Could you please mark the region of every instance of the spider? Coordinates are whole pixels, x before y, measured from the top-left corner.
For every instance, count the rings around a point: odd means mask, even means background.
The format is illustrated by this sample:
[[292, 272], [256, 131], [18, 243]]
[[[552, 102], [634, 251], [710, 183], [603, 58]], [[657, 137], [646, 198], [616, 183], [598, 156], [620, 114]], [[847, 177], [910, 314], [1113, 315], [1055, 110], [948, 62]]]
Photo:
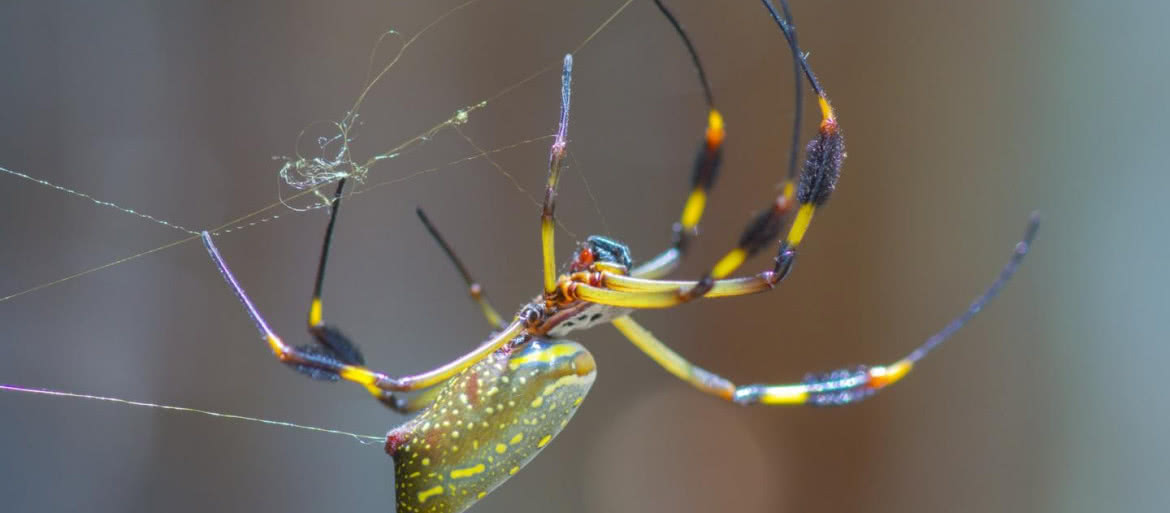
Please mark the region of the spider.
[[[420, 208], [418, 217], [464, 279], [470, 295], [494, 330], [488, 339], [473, 350], [436, 369], [397, 378], [368, 368], [360, 351], [339, 329], [324, 322], [322, 300], [324, 273], [346, 179], [340, 179], [333, 194], [308, 315], [308, 330], [315, 343], [296, 347], [286, 344], [268, 325], [227, 266], [207, 231], [201, 237], [212, 259], [279, 361], [314, 379], [357, 382], [385, 406], [402, 413], [422, 412], [386, 434], [385, 450], [394, 460], [398, 512], [456, 512], [465, 510], [517, 472], [563, 429], [587, 394], [595, 378], [596, 363], [587, 348], [566, 338], [571, 332], [609, 323], [664, 369], [703, 392], [740, 404], [832, 406], [855, 403], [904, 378], [916, 363], [973, 317], [1013, 275], [1035, 236], [1038, 225], [1035, 216], [997, 279], [968, 309], [902, 359], [889, 365], [851, 367], [808, 376], [800, 383], [737, 385], [684, 359], [629, 316], [633, 310], [671, 307], [699, 299], [746, 295], [771, 291], [787, 276], [816, 210], [824, 205], [834, 189], [845, 156], [844, 143], [835, 112], [798, 45], [786, 0], [780, 0], [783, 15], [767, 0], [762, 2], [781, 30], [794, 59], [797, 85], [795, 125], [800, 124], [801, 86], [805, 81], [817, 97], [821, 118], [816, 137], [806, 146], [804, 166], [796, 176], [796, 144], [792, 150], [788, 175], [776, 200], [748, 223], [736, 246], [696, 281], [675, 281], [662, 279], [678, 266], [698, 225], [719, 167], [725, 128], [696, 52], [683, 28], [661, 0], [653, 1], [686, 45], [703, 86], [708, 108], [708, 123], [695, 160], [691, 190], [674, 230], [673, 245], [645, 263], [635, 265], [625, 244], [594, 235], [581, 242], [562, 273], [556, 269], [554, 237], [556, 191], [566, 149], [573, 55], [564, 57], [558, 130], [551, 148], [540, 224], [543, 256], [543, 291], [506, 322], [491, 305], [477, 282]], [[780, 237], [772, 268], [749, 277], [729, 278], [746, 260]], [[421, 392], [409, 399], [399, 394]]]

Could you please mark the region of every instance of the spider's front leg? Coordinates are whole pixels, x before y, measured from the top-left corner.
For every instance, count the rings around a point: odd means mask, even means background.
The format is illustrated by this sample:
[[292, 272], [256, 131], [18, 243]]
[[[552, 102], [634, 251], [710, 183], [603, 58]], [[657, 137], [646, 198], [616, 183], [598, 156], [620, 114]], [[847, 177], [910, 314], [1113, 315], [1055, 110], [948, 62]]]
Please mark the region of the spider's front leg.
[[[809, 143], [804, 166], [797, 184], [786, 186], [772, 205], [749, 222], [736, 247], [717, 262], [701, 279], [694, 281], [659, 280], [604, 271], [589, 273], [575, 273], [568, 291], [571, 298], [618, 307], [635, 308], [668, 308], [703, 297], [719, 297], [752, 294], [769, 291], [788, 275], [795, 258], [797, 248], [807, 232], [816, 209], [827, 201], [835, 186], [844, 156], [844, 144], [834, 113], [827, 100], [822, 96], [820, 100], [823, 116], [818, 137]], [[799, 206], [786, 236], [781, 240], [773, 268], [750, 277], [726, 279], [750, 257], [768, 245], [780, 233], [782, 221], [795, 204]]]
[[[573, 298], [613, 306], [633, 308], [667, 308], [703, 297], [752, 294], [770, 290], [788, 274], [795, 259], [797, 249], [807, 232], [816, 209], [825, 203], [835, 188], [845, 155], [844, 141], [836, 115], [824, 91], [796, 42], [795, 31], [787, 17], [783, 18], [773, 11], [773, 15], [784, 35], [798, 70], [803, 71], [809, 85], [816, 95], [821, 114], [817, 135], [806, 147], [804, 165], [795, 184], [791, 178], [793, 168], [774, 202], [748, 223], [736, 246], [698, 280], [691, 282], [647, 279], [655, 273], [640, 272], [648, 265], [656, 269], [658, 257], [626, 276], [603, 272], [593, 276], [578, 275], [574, 279]], [[783, 223], [795, 206], [797, 210], [785, 236], [780, 241], [773, 268], [750, 278], [726, 279], [750, 257], [764, 248], [780, 234]], [[793, 146], [791, 162], [795, 162], [796, 148]], [[798, 86], [797, 103], [799, 113], [800, 97]]]

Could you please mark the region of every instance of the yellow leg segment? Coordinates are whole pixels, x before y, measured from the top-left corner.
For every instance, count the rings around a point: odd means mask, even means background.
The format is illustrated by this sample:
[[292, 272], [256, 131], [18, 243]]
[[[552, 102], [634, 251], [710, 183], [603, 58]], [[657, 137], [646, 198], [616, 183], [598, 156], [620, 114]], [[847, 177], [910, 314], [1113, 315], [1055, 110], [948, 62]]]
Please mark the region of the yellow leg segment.
[[[587, 273], [575, 274], [564, 287], [566, 297], [612, 306], [639, 309], [667, 308], [679, 305], [690, 300], [683, 294], [700, 283], [695, 281], [661, 280], [652, 280], [602, 272], [601, 286], [594, 286], [584, 282], [588, 280]], [[773, 273], [768, 271], [755, 276], [714, 281], [711, 289], [703, 296], [711, 298], [739, 296], [767, 292], [774, 287]]]
[[541, 226], [543, 265], [544, 294], [548, 297], [556, 291], [556, 286], [555, 225], [554, 215], [556, 192], [563, 160], [565, 156], [567, 143], [566, 136], [570, 102], [572, 59], [571, 55], [565, 55], [562, 76], [562, 100], [559, 125], [556, 137], [550, 149], [549, 172], [542, 209]]
[[392, 378], [384, 374], [373, 371], [363, 366], [343, 365], [338, 370], [338, 374], [344, 379], [364, 385], [373, 393], [374, 390], [384, 390], [400, 392], [420, 390], [437, 385], [459, 373], [497, 350], [521, 333], [525, 327], [523, 321], [515, 320], [505, 329], [470, 352], [450, 362], [430, 371], [400, 378]]
[[484, 317], [493, 329], [502, 329], [505, 325], [503, 320], [487, 299], [481, 286], [472, 276], [468, 269], [457, 255], [452, 247], [432, 223], [429, 218], [421, 208], [417, 208], [416, 213], [419, 219], [435, 241], [447, 256], [449, 260], [455, 267], [467, 286], [470, 297], [480, 308]]
[[711, 108], [709, 111], [708, 122], [705, 135], [705, 144], [700, 150], [700, 156], [696, 161], [696, 174], [692, 191], [686, 201], [680, 220], [680, 224], [683, 230], [690, 231], [697, 226], [704, 212], [708, 194], [717, 172], [719, 153], [726, 135], [723, 117], [717, 109]]
[[653, 334], [629, 317], [625, 316], [614, 320], [612, 324], [637, 347], [653, 360], [670, 373], [682, 380], [687, 382], [706, 393], [730, 400], [734, 397], [735, 387], [730, 381], [694, 365], [676, 353], [656, 338]]
[[310, 311], [308, 317], [308, 323], [310, 327], [314, 327], [321, 326], [323, 322], [323, 313], [322, 302], [319, 297], [314, 297], [311, 301]]
[[707, 197], [707, 191], [700, 188], [696, 188], [691, 192], [686, 201], [681, 218], [680, 223], [683, 229], [690, 230], [696, 226], [701, 218], [705, 208]]
[[689, 238], [693, 235], [704, 213], [711, 188], [718, 173], [721, 157], [722, 145], [726, 135], [723, 117], [717, 109], [711, 107], [709, 111], [704, 143], [700, 147], [696, 158], [692, 181], [692, 189], [687, 198], [678, 222], [675, 226], [675, 240], [673, 246], [633, 270], [629, 274], [649, 278], [660, 278], [672, 272], [680, 262]]
[[787, 236], [786, 241], [790, 247], [794, 248], [798, 246], [802, 240], [810, 225], [816, 208], [814, 204], [802, 204], [799, 209]]
[[[605, 288], [616, 292], [637, 293], [642, 294], [676, 292], [682, 290], [687, 290], [697, 285], [697, 281], [671, 280], [654, 280], [607, 273], [602, 273], [602, 283]], [[704, 298], [728, 297], [754, 294], [771, 290], [769, 283], [770, 272], [766, 272], [756, 276], [731, 279], [721, 279], [715, 281], [710, 291], [705, 294]]]
[[504, 326], [504, 321], [500, 315], [483, 295], [477, 284], [476, 286], [471, 289], [471, 294], [472, 298], [479, 306], [486, 320], [492, 328], [498, 329]]
[[619, 307], [643, 309], [666, 308], [678, 305], [682, 302], [677, 291], [639, 293], [621, 292], [593, 286], [582, 283], [571, 283], [567, 286], [570, 291], [569, 297], [589, 302]]
[[[725, 278], [735, 272], [758, 248], [745, 246], [746, 239], [739, 246], [733, 249], [718, 261], [708, 274], [716, 280]], [[772, 208], [777, 219], [781, 218], [787, 214], [794, 201], [795, 185], [789, 181], [784, 184], [781, 193]], [[710, 293], [704, 295], [710, 296]]]
[[556, 270], [555, 239], [555, 216], [554, 218], [556, 190], [559, 179], [561, 164], [565, 152], [563, 147], [554, 145], [550, 159], [549, 174], [541, 217], [541, 233], [543, 268], [544, 290], [546, 295], [552, 294], [556, 288], [557, 275]]
[[695, 365], [677, 354], [629, 316], [612, 320], [613, 325], [637, 347], [671, 374], [708, 394], [741, 404], [790, 405], [843, 405], [858, 401], [899, 380], [909, 372], [913, 364], [906, 358], [892, 365], [833, 372], [807, 380], [803, 383], [783, 384], [764, 384], [737, 386], [728, 380]]

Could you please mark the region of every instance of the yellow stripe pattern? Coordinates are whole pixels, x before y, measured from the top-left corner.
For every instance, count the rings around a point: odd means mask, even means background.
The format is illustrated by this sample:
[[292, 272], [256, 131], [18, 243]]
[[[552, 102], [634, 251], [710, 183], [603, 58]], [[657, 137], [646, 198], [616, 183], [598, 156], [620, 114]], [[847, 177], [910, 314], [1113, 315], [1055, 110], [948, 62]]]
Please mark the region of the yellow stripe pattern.
[[815, 211], [815, 205], [809, 204], [802, 204], [799, 209], [788, 234], [787, 238], [787, 242], [790, 246], [795, 247], [799, 245], [808, 229]]
[[707, 192], [697, 188], [691, 192], [686, 201], [680, 221], [680, 223], [684, 229], [692, 229], [697, 225], [704, 211], [707, 198]]

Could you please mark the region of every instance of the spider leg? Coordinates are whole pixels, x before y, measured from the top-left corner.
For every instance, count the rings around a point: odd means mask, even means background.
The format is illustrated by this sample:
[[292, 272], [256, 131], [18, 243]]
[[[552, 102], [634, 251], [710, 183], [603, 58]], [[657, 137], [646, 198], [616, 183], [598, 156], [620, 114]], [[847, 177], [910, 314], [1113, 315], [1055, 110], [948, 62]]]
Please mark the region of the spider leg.
[[700, 144], [694, 161], [691, 182], [691, 190], [684, 205], [680, 220], [673, 225], [673, 241], [671, 247], [632, 270], [631, 275], [646, 278], [661, 278], [676, 269], [687, 250], [690, 237], [697, 234], [697, 227], [705, 208], [709, 193], [717, 176], [720, 167], [725, 130], [722, 115], [715, 107], [711, 88], [697, 53], [688, 35], [670, 10], [659, 0], [653, 1], [670, 23], [687, 48], [702, 85], [708, 110], [708, 119], [704, 140]]
[[[764, 3], [782, 30], [793, 54], [794, 78], [794, 114], [788, 176], [782, 187], [782, 193], [771, 210], [766, 210], [748, 225], [737, 247], [729, 253], [694, 287], [685, 295], [688, 300], [703, 296], [712, 280], [726, 277], [745, 260], [763, 247], [763, 241], [773, 238], [779, 233], [781, 220], [789, 213], [793, 202], [797, 163], [799, 135], [803, 109], [802, 70], [820, 97], [823, 113], [829, 104], [798, 45], [787, 2], [781, 1], [785, 16], [782, 20], [768, 1]], [[671, 247], [630, 272], [630, 276], [653, 279], [664, 277], [676, 268], [685, 252], [689, 236], [694, 233], [720, 162], [724, 134], [722, 118], [714, 107], [711, 91], [697, 54], [689, 38], [676, 19], [660, 0], [655, 0], [656, 5], [672, 24], [689, 51], [705, 91], [710, 114], [705, 145], [701, 146], [695, 165], [691, 193], [685, 205], [681, 221], [674, 225], [674, 243]]]
[[[594, 273], [575, 273], [563, 287], [566, 297], [618, 307], [644, 309], [673, 307], [686, 302], [685, 291], [701, 285], [701, 281], [651, 280], [606, 272]], [[710, 298], [740, 296], [770, 291], [783, 276], [773, 269], [754, 276], [730, 279], [715, 280], [711, 282], [709, 291], [703, 296]], [[1016, 246], [1016, 251], [1001, 277], [1003, 281], [1010, 277], [1030, 245], [1038, 227], [1038, 219], [1034, 213], [1027, 225], [1025, 236]], [[778, 272], [785, 273], [783, 268]]]
[[[841, 405], [864, 399], [880, 388], [892, 383], [906, 374], [912, 364], [899, 362], [888, 369], [884, 367], [861, 368], [857, 370], [835, 371], [824, 376], [814, 376], [801, 383], [739, 386], [724, 378], [699, 367], [681, 357], [642, 326], [627, 316], [614, 320], [613, 325], [639, 349], [670, 373], [705, 393], [740, 404], [792, 405], [812, 404], [817, 405]], [[834, 397], [835, 401], [823, 401], [824, 397]]]
[[[808, 64], [806, 55], [800, 50], [787, 1], [780, 0], [785, 14], [782, 18], [768, 0], [762, 2], [782, 31], [793, 57], [796, 71], [802, 70], [818, 100], [821, 116], [817, 137], [805, 146], [806, 159], [798, 180], [794, 183], [796, 155], [795, 143], [790, 156], [789, 177], [772, 206], [758, 214], [747, 226], [735, 248], [718, 261], [694, 286], [680, 295], [685, 302], [701, 297], [710, 291], [714, 281], [727, 277], [778, 235], [781, 229], [781, 222], [791, 210], [795, 199], [800, 205], [785, 237], [780, 242], [771, 278], [773, 285], [786, 276], [795, 258], [795, 252], [807, 231], [816, 208], [825, 203], [835, 187], [845, 155], [844, 142], [836, 117], [825, 92]], [[799, 127], [802, 99], [798, 73], [796, 89], [796, 113], [794, 131], [794, 140]]]
[[[493, 329], [500, 330], [505, 328], [506, 324], [487, 298], [481, 286], [472, 276], [462, 261], [457, 255], [449, 244], [433, 224], [421, 208], [417, 208], [416, 213], [426, 229], [448, 257], [467, 285], [470, 297], [480, 308], [485, 319]], [[442, 386], [433, 386], [406, 400], [395, 398], [387, 405], [399, 412], [405, 414], [416, 412], [430, 405], [442, 390]], [[392, 395], [386, 392], [382, 393], [386, 395]]]
[[1038, 228], [1038, 221], [1034, 214], [1023, 240], [1016, 245], [1011, 258], [988, 289], [974, 300], [967, 309], [906, 356], [887, 366], [861, 366], [808, 375], [801, 383], [736, 385], [726, 379], [693, 364], [676, 353], [647, 330], [628, 316], [615, 319], [612, 324], [636, 346], [667, 371], [706, 393], [741, 404], [837, 406], [857, 402], [898, 381], [909, 373], [915, 364], [961, 328], [993, 298], [1013, 275], [1027, 252]]
[[[302, 346], [298, 349], [319, 359], [332, 358], [343, 364], [360, 366], [365, 364], [364, 358], [355, 344], [336, 327], [323, 323], [322, 294], [325, 270], [345, 182], [344, 178], [339, 181], [330, 205], [331, 212], [322, 247], [308, 318], [308, 330], [318, 344]], [[382, 404], [395, 411], [405, 414], [419, 410], [429, 404], [435, 394], [426, 392], [410, 399], [401, 398], [388, 391], [370, 389], [371, 394]], [[292, 364], [294, 369], [315, 379], [335, 381], [340, 378], [339, 374], [312, 365]]]
[[[692, 286], [678, 292], [679, 302], [690, 301], [711, 293], [715, 281], [728, 277], [751, 256], [758, 252], [779, 235], [784, 219], [788, 217], [797, 201], [800, 206], [785, 238], [781, 242], [772, 274], [767, 277], [769, 289], [786, 275], [794, 260], [796, 247], [804, 237], [816, 207], [825, 202], [834, 187], [844, 155], [844, 147], [835, 116], [826, 96], [799, 47], [787, 3], [782, 1], [785, 15], [782, 19], [767, 0], [764, 3], [782, 30], [793, 57], [795, 76], [795, 110], [792, 147], [790, 152], [788, 176], [781, 188], [781, 192], [771, 206], [755, 216], [747, 225], [736, 246], [722, 258]], [[806, 149], [806, 163], [798, 181], [796, 177], [797, 144], [802, 109], [801, 70], [818, 97], [822, 118], [818, 138], [813, 140]], [[660, 271], [677, 262], [671, 255], [680, 256], [681, 250], [672, 249], [631, 272], [630, 276], [638, 278], [657, 278], [667, 273]], [[681, 222], [685, 226], [693, 203], [689, 199]], [[704, 191], [697, 188], [691, 198], [705, 198]], [[649, 302], [672, 304], [666, 298]], [[673, 17], [659, 4], [664, 13], [673, 21]]]
[[634, 345], [671, 374], [704, 392], [728, 400], [733, 399], [737, 387], [728, 380], [693, 364], [675, 352], [629, 316], [623, 316], [611, 322]]
[[419, 218], [435, 241], [442, 249], [466, 283], [471, 299], [476, 302], [485, 318], [493, 329], [503, 329], [506, 324], [487, 298], [480, 284], [474, 280], [469, 271], [437, 229], [430, 221], [422, 209], [418, 208], [416, 212]]
[[246, 310], [262, 338], [280, 361], [306, 374], [316, 373], [321, 379], [341, 379], [361, 384], [376, 398], [395, 409], [407, 408], [410, 402], [391, 396], [389, 392], [405, 392], [421, 390], [440, 384], [496, 351], [525, 332], [525, 320], [518, 318], [471, 351], [437, 368], [418, 374], [401, 377], [393, 377], [381, 372], [374, 371], [361, 364], [347, 362], [328, 352], [291, 346], [285, 343], [268, 325], [229, 269], [214, 244], [209, 233], [203, 231], [202, 240], [218, 270]]
[[[308, 316], [308, 331], [318, 345], [304, 345], [295, 349], [304, 353], [307, 358], [324, 361], [331, 359], [343, 365], [365, 365], [365, 360], [358, 347], [336, 327], [325, 323], [323, 319], [323, 310], [322, 295], [325, 271], [346, 179], [339, 180], [330, 204], [330, 217], [325, 233], [319, 260]], [[314, 379], [336, 381], [340, 378], [337, 373], [313, 365], [301, 363], [288, 363], [293, 369]], [[379, 391], [374, 396], [385, 406], [400, 413], [410, 413], [408, 401], [398, 397], [391, 392]]]
[[[321, 249], [307, 321], [309, 332], [320, 347], [308, 346], [302, 349], [309, 352], [315, 352], [326, 357], [332, 357], [343, 363], [361, 365], [365, 363], [364, 358], [357, 346], [344, 336], [338, 328], [324, 323], [322, 295], [326, 266], [346, 179], [339, 180], [330, 203], [330, 216]], [[333, 380], [337, 377], [321, 373], [311, 367], [297, 368], [297, 370], [316, 379]]]
[[[803, 70], [804, 75], [817, 97], [822, 117], [817, 136], [807, 145], [804, 165], [795, 184], [791, 178], [796, 166], [790, 165], [789, 176], [776, 200], [748, 223], [736, 246], [695, 282], [663, 282], [660, 287], [637, 279], [647, 277], [636, 272], [627, 278], [614, 278], [611, 283], [616, 289], [623, 280], [626, 291], [602, 290], [600, 282], [611, 282], [612, 272], [589, 279], [578, 278], [575, 283], [566, 286], [569, 296], [609, 305], [636, 308], [664, 308], [691, 301], [713, 293], [721, 295], [742, 295], [770, 290], [788, 274], [795, 259], [797, 248], [806, 234], [816, 209], [827, 201], [835, 187], [845, 155], [844, 143], [835, 114], [824, 91], [797, 44], [795, 30], [791, 24], [786, 2], [782, 1], [786, 16], [782, 18], [766, 0], [765, 4], [782, 30], [798, 70]], [[787, 234], [780, 242], [773, 269], [751, 277], [722, 282], [750, 257], [762, 249], [780, 234], [783, 221], [797, 204], [796, 213], [789, 226]], [[797, 87], [796, 105], [800, 106], [800, 87]], [[795, 163], [795, 149], [794, 145], [790, 162]]]
[[572, 62], [572, 54], [567, 54], [564, 59], [562, 78], [561, 106], [558, 130], [550, 151], [548, 178], [542, 207], [541, 230], [543, 265], [544, 293], [546, 297], [550, 297], [555, 293], [557, 280], [555, 249], [555, 216], [554, 218], [556, 190], [559, 179], [563, 159], [566, 153], [566, 136], [570, 102]]

